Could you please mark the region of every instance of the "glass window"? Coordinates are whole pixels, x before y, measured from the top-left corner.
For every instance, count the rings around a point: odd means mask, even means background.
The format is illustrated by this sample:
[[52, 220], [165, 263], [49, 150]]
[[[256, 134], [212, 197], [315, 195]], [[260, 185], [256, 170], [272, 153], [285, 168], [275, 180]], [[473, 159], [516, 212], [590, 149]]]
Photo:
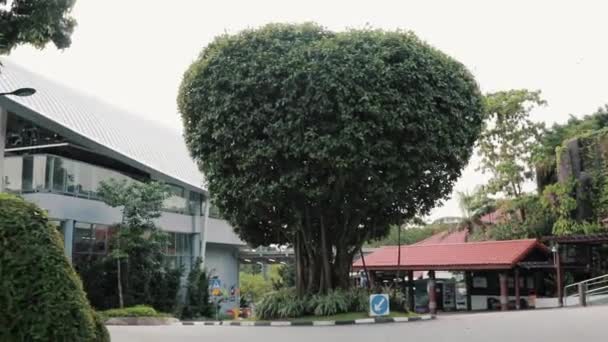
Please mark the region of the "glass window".
[[93, 242], [92, 240], [93, 248], [93, 253], [100, 254], [107, 254], [107, 249], [108, 235], [109, 227], [104, 225], [100, 225], [96, 224], [97, 225], [93, 225]]
[[33, 178], [34, 164], [34, 160], [33, 156], [23, 156], [22, 183], [22, 191], [33, 191], [34, 187], [33, 186], [34, 183]]
[[47, 155], [38, 155], [34, 157], [33, 176], [33, 191], [39, 191], [45, 188], [45, 183], [46, 163]]
[[169, 194], [168, 198], [164, 200], [163, 207], [167, 210], [173, 211], [181, 213], [187, 213], [188, 209], [188, 202], [185, 196], [185, 192], [184, 188], [174, 185], [169, 185]]
[[209, 213], [209, 217], [216, 218], [220, 219], [221, 217], [219, 210], [213, 203], [210, 204]]
[[4, 159], [4, 179], [2, 180], [4, 183], [6, 191], [11, 192], [21, 192], [22, 188], [23, 158], [19, 156], [17, 157], [9, 157]]
[[74, 227], [73, 244], [73, 254], [106, 254], [107, 250], [109, 231], [109, 227], [105, 225], [83, 223], [81, 222], [76, 222]]
[[53, 157], [52, 186], [52, 190], [54, 191], [63, 193], [66, 192], [66, 178], [67, 172], [64, 166], [64, 159]]
[[188, 269], [192, 266], [192, 261], [191, 234], [182, 233], [178, 233], [168, 232], [168, 242], [167, 249], [165, 254], [165, 258], [167, 262], [170, 266], [175, 267], [180, 266]]
[[91, 254], [93, 247], [92, 225], [78, 222], [76, 221], [73, 234], [73, 253], [78, 253]]

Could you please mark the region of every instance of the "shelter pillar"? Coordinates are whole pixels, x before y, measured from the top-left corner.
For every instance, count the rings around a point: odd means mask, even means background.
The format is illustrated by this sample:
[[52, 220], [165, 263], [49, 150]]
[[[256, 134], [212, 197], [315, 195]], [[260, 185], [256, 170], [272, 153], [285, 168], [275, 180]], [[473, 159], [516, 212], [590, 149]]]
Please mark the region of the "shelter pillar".
[[520, 285], [519, 268], [516, 267], [514, 271], [514, 279], [515, 295], [515, 299], [516, 303], [515, 304], [516, 310], [520, 310], [521, 309], [520, 304]]
[[556, 295], [558, 299], [558, 306], [563, 308], [563, 292], [562, 294], [563, 286], [563, 270], [561, 264], [561, 259], [558, 245], [554, 245], [554, 261], [556, 272]]
[[507, 311], [508, 309], [508, 295], [507, 276], [507, 271], [499, 273], [500, 295], [500, 302], [501, 310], [503, 311]]
[[465, 275], [466, 295], [466, 299], [467, 311], [472, 311], [472, 293], [471, 295], [472, 289], [472, 273], [469, 271], [465, 271]]
[[409, 271], [407, 272], [408, 276], [408, 306], [409, 304], [408, 310], [412, 312], [416, 311], [415, 310], [415, 303], [414, 282], [414, 273], [413, 271]]
[[428, 284], [429, 309], [430, 313], [434, 316], [437, 312], [437, 306], [436, 293], [435, 284], [436, 286], [435, 272], [436, 271], [432, 270], [428, 272], [429, 277]]

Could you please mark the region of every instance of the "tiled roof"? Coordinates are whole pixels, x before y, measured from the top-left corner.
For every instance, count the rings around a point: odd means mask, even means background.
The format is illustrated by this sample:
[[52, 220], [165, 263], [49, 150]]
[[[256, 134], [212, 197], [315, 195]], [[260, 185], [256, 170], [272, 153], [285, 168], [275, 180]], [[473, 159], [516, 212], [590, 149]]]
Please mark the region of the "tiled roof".
[[22, 87], [31, 87], [37, 90], [35, 95], [27, 97], [2, 97], [0, 104], [16, 106], [22, 110], [27, 109], [65, 128], [71, 136], [65, 138], [76, 138], [84, 142], [82, 145], [95, 151], [104, 151], [112, 157], [119, 157], [130, 165], [148, 172], [160, 174], [200, 190], [204, 190], [204, 177], [191, 157], [182, 136], [176, 131], [108, 104], [98, 99], [71, 89], [27, 70], [3, 57], [0, 72], [0, 91], [10, 91]]
[[[534, 239], [527, 239], [523, 240], [493, 241], [445, 244], [430, 244], [402, 246], [401, 255], [401, 269], [406, 270], [459, 270], [482, 269], [501, 269], [510, 268], [523, 259], [531, 252], [536, 249], [548, 254], [547, 248]], [[382, 270], [397, 269], [398, 246], [388, 246], [380, 249], [365, 257], [366, 266], [370, 269]], [[356, 269], [362, 269], [362, 260], [357, 260], [352, 266]]]

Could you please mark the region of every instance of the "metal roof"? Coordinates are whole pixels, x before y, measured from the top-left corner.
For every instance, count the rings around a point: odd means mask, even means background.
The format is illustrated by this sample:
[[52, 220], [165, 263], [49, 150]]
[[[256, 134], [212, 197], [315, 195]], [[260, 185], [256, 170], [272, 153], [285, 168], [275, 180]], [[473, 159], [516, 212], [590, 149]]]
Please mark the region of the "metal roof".
[[[366, 267], [373, 270], [395, 270], [399, 268], [406, 270], [462, 270], [481, 269], [485, 270], [500, 269], [510, 269], [536, 249], [548, 255], [549, 250], [535, 239], [524, 239], [522, 240], [492, 241], [460, 243], [413, 245], [401, 247], [401, 261], [397, 264], [398, 247], [394, 246], [384, 247], [365, 257]], [[358, 260], [353, 264], [353, 268], [358, 270], [363, 268], [362, 260]]]
[[21, 116], [56, 130], [65, 137], [97, 152], [126, 163], [151, 174], [153, 178], [169, 181], [196, 190], [204, 191], [204, 177], [191, 157], [183, 139], [178, 132], [87, 95], [83, 94], [29, 71], [6, 59], [2, 59], [0, 70], [0, 91], [9, 91], [23, 87], [32, 87], [38, 91], [35, 95], [27, 97], [0, 97], [0, 105]]

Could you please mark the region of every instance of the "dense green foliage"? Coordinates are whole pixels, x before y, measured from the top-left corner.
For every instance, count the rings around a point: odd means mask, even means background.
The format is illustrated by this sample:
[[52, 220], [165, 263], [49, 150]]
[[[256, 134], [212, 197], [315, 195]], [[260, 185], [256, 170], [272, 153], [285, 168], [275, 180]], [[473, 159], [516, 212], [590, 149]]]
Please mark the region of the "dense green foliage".
[[515, 198], [523, 195], [523, 185], [525, 181], [534, 179], [532, 156], [533, 149], [536, 145], [544, 125], [532, 121], [529, 116], [532, 109], [545, 103], [540, 96], [540, 91], [533, 92], [523, 89], [498, 92], [486, 95], [485, 108], [486, 119], [484, 123], [484, 128], [478, 141], [479, 153], [481, 160], [480, 170], [491, 173], [491, 178], [485, 188], [490, 194], [501, 193], [510, 198]]
[[178, 102], [183, 121], [187, 146], [207, 178], [214, 202], [242, 239], [253, 245], [288, 243], [295, 247], [297, 283], [300, 295], [349, 286], [348, 274], [354, 255], [365, 241], [384, 236], [392, 225], [399, 224], [418, 215], [424, 215], [451, 192], [453, 184], [468, 161], [482, 125], [482, 99], [475, 80], [463, 65], [420, 40], [411, 32], [389, 32], [365, 29], [334, 33], [314, 24], [292, 25], [274, 24], [232, 35], [222, 35], [207, 46], [185, 74], [179, 91]]
[[166, 186], [157, 183], [119, 182], [111, 181], [100, 186], [99, 193], [107, 204], [114, 207], [121, 207], [123, 219], [112, 228], [112, 236], [109, 247], [110, 253], [106, 258], [85, 260], [75, 265], [82, 277], [89, 300], [96, 308], [101, 309], [142, 304], [149, 305], [163, 312], [174, 312], [177, 308], [180, 279], [184, 270], [172, 267], [166, 263], [164, 254], [167, 244], [167, 234], [156, 227], [154, 220], [160, 216], [163, 201], [167, 195]]
[[55, 227], [49, 223], [46, 213], [36, 206], [16, 196], [0, 193], [0, 328], [0, 341], [102, 341], [104, 336], [95, 337], [105, 331], [103, 327], [96, 326], [94, 313], [88, 303], [79, 278], [65, 257], [61, 238]]
[[262, 274], [258, 273], [256, 274], [244, 272], [240, 272], [239, 278], [240, 284], [240, 291], [241, 295], [249, 302], [254, 303], [261, 299], [265, 295], [273, 290], [273, 285], [271, 281], [264, 278]]
[[550, 128], [544, 131], [540, 140], [539, 144], [534, 147], [533, 152], [533, 160], [536, 165], [538, 172], [539, 168], [547, 180], [539, 182], [539, 190], [542, 192], [544, 185], [557, 182], [556, 170], [556, 149], [561, 146], [567, 140], [608, 127], [608, 105], [600, 108], [592, 114], [583, 116], [581, 119], [571, 115], [568, 121], [564, 124], [555, 124]]
[[291, 262], [278, 268], [278, 273], [276, 278], [270, 278], [273, 284], [273, 288], [277, 290], [281, 288], [290, 287], [294, 287], [296, 284], [296, 280], [295, 263]]
[[211, 317], [213, 308], [209, 301], [209, 283], [206, 271], [202, 267], [202, 260], [198, 258], [188, 275], [186, 297], [181, 313], [181, 319], [189, 319], [203, 317]]
[[8, 54], [12, 49], [21, 44], [31, 44], [38, 48], [43, 48], [48, 42], [53, 42], [56, 47], [60, 49], [69, 47], [71, 43], [71, 36], [76, 25], [76, 21], [69, 14], [76, 1], [77, 0], [50, 0], [46, 1], [32, 0], [9, 0], [7, 5], [7, 0], [0, 0], [0, 54]]
[[118, 317], [167, 317], [168, 315], [164, 313], [160, 313], [152, 307], [144, 305], [136, 305], [136, 306], [121, 308], [106, 310], [101, 312], [101, 315], [107, 318]]

